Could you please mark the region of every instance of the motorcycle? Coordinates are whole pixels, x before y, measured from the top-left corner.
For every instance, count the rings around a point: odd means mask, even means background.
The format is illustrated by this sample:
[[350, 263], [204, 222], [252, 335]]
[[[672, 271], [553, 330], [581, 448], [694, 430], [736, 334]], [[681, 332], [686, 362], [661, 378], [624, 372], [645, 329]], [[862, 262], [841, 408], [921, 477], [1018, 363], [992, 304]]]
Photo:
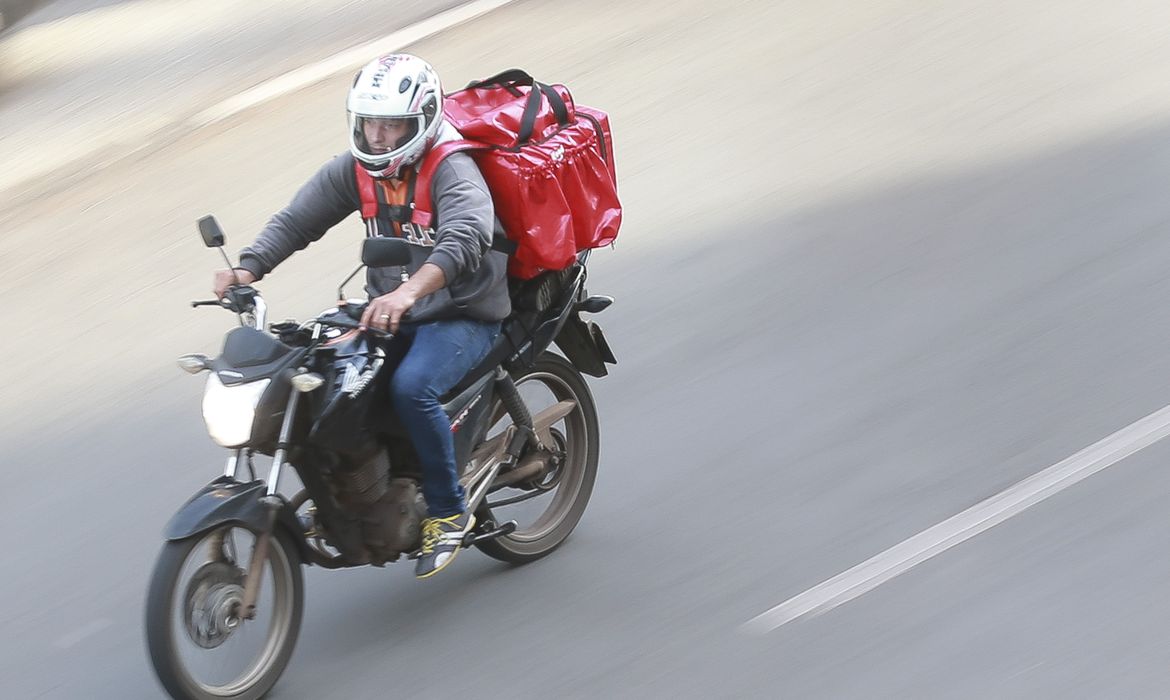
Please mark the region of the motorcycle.
[[[410, 262], [408, 242], [393, 238], [367, 238], [362, 246], [362, 264], [339, 287], [338, 304], [302, 324], [291, 320], [266, 327], [267, 305], [254, 286], [233, 285], [221, 300], [191, 302], [195, 306], [218, 306], [238, 314], [240, 325], [227, 332], [220, 356], [184, 355], [178, 364], [189, 373], [209, 372], [201, 408], [210, 438], [229, 451], [224, 472], [183, 504], [164, 529], [165, 540], [150, 581], [145, 610], [145, 633], [153, 668], [164, 687], [174, 698], [259, 698], [270, 690], [289, 662], [300, 630], [304, 595], [302, 565], [336, 569], [418, 558], [426, 507], [420, 488], [421, 473], [410, 439], [393, 415], [385, 389], [393, 363], [386, 350], [389, 334], [358, 326], [365, 303], [344, 298], [344, 285], [365, 267], [396, 267]], [[496, 559], [520, 565], [544, 557], [563, 543], [582, 517], [594, 484], [599, 456], [599, 425], [594, 400], [582, 374], [603, 377], [615, 359], [599, 327], [580, 315], [605, 310], [614, 299], [586, 294], [586, 251], [568, 268], [525, 281], [509, 280], [514, 309], [487, 357], [441, 400], [450, 420], [461, 477], [476, 524], [462, 543]], [[205, 244], [223, 254], [224, 233], [210, 215], [198, 223]], [[279, 489], [290, 467], [303, 487], [287, 498]], [[257, 475], [257, 459], [271, 459], [266, 478]], [[549, 351], [554, 342], [563, 355]]]

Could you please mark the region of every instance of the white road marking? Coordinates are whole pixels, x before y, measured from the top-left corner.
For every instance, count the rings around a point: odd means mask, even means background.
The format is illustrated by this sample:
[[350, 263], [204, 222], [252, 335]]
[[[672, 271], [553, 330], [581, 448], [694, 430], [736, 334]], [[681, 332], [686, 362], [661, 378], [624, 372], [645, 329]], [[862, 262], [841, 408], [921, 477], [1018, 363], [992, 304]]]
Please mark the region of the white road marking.
[[60, 649], [67, 649], [77, 645], [85, 639], [98, 633], [113, 625], [113, 620], [106, 618], [102, 618], [93, 621], [61, 637], [55, 642], [55, 646]]
[[1167, 406], [1003, 491], [753, 618], [742, 625], [741, 630], [750, 634], [765, 634], [799, 618], [823, 613], [858, 597], [917, 565], [979, 534], [1063, 490], [1170, 435], [1170, 406]]
[[[216, 123], [250, 108], [311, 85], [348, 70], [354, 70], [381, 53], [392, 52], [457, 25], [471, 20], [514, 1], [510, 0], [473, 0], [375, 40], [343, 51], [332, 56], [276, 77], [224, 100], [191, 116], [173, 116], [153, 121], [139, 133], [114, 135], [92, 139], [71, 148], [69, 161], [74, 169], [82, 162], [89, 168], [108, 167], [150, 147], [161, 139], [177, 133], [185, 133]], [[42, 158], [22, 162], [0, 173], [0, 192], [7, 192], [49, 176], [61, 167], [55, 160]]]
[[510, 3], [515, 0], [474, 0], [394, 32], [382, 38], [343, 51], [320, 61], [304, 66], [231, 97], [196, 114], [187, 121], [188, 125], [198, 128], [220, 121], [247, 109], [321, 81], [343, 71], [356, 69], [378, 55], [395, 51], [432, 35], [473, 19]]

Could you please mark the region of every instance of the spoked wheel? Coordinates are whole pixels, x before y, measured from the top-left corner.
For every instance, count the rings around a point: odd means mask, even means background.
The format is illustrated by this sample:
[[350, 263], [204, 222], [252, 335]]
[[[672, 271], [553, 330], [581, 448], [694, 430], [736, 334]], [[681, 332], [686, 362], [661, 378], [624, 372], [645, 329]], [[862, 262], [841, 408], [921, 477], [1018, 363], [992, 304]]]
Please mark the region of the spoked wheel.
[[278, 529], [270, 539], [254, 619], [243, 619], [240, 615], [248, 569], [257, 537], [245, 528], [228, 525], [191, 539], [166, 543], [157, 561], [148, 592], [146, 611], [146, 635], [152, 662], [159, 679], [173, 697], [194, 700], [222, 699], [251, 700], [263, 696], [275, 683], [290, 659], [300, 627], [303, 605], [303, 580], [298, 553], [287, 535]]
[[[545, 352], [532, 368], [515, 378], [518, 391], [533, 416], [563, 401], [573, 402], [573, 409], [551, 425], [542, 437], [552, 454], [549, 467], [540, 478], [491, 492], [477, 511], [477, 520], [500, 523], [515, 519], [518, 527], [513, 533], [474, 545], [490, 557], [513, 563], [525, 563], [547, 555], [562, 543], [578, 523], [587, 505], [595, 481], [599, 454], [599, 431], [595, 404], [587, 385], [579, 372], [571, 363], [557, 355]], [[512, 422], [498, 402], [493, 411], [493, 426], [488, 433], [489, 437], [503, 431]]]

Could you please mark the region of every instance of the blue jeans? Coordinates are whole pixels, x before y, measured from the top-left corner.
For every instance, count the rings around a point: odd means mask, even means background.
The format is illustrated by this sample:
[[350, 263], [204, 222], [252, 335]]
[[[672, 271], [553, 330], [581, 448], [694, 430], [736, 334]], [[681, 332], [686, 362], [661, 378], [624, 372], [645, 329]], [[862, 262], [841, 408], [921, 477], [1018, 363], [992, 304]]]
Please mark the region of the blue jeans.
[[468, 319], [451, 319], [413, 324], [402, 324], [393, 342], [409, 344], [390, 381], [390, 397], [398, 416], [411, 438], [421, 463], [423, 478], [423, 492], [430, 517], [445, 517], [463, 512], [466, 507], [464, 490], [459, 483], [459, 469], [455, 462], [454, 441], [449, 420], [438, 398], [451, 389], [487, 354], [500, 331], [501, 322], [487, 322]]

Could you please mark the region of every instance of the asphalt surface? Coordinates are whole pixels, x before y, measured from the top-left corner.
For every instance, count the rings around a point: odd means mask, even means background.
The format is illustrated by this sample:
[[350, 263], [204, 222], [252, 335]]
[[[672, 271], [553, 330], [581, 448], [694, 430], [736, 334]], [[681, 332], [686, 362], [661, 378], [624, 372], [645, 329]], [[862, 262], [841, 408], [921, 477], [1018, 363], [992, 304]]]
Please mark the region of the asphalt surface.
[[[753, 637], [739, 628], [747, 620], [1169, 404], [1170, 344], [1166, 176], [1170, 162], [1170, 24], [1160, 3], [844, 3], [569, 2], [524, 0], [414, 46], [454, 85], [512, 65], [571, 85], [578, 100], [612, 112], [626, 220], [618, 245], [593, 257], [590, 289], [619, 300], [599, 318], [621, 362], [607, 379], [591, 382], [602, 411], [603, 459], [593, 502], [566, 547], [537, 564], [513, 569], [472, 553], [435, 580], [415, 582], [407, 566], [336, 572], [307, 570], [307, 612], [295, 658], [271, 697], [706, 698], [1161, 698], [1170, 686], [1165, 542], [1168, 446], [1160, 442], [835, 610]], [[140, 607], [162, 527], [175, 507], [222, 467], [198, 417], [201, 383], [172, 368], [179, 353], [212, 350], [234, 319], [185, 304], [206, 295], [218, 257], [200, 246], [193, 221], [214, 211], [237, 249], [322, 161], [342, 149], [346, 74], [205, 129], [176, 137], [70, 183], [56, 195], [8, 199], [0, 210], [0, 315], [5, 337], [0, 523], [9, 546], [0, 587], [0, 696], [18, 698], [159, 698], [143, 645]], [[322, 310], [356, 260], [360, 225], [350, 220], [262, 283], [275, 319]]]
[[88, 168], [117, 160], [129, 151], [153, 149], [160, 137], [172, 134], [175, 123], [218, 100], [345, 49], [380, 37], [459, 4], [458, 0], [377, 2], [370, 0], [210, 0], [193, 4], [179, 0], [59, 0], [38, 5], [0, 38], [0, 159], [7, 165], [0, 175], [0, 191], [11, 188], [41, 193], [40, 181], [79, 162]]

